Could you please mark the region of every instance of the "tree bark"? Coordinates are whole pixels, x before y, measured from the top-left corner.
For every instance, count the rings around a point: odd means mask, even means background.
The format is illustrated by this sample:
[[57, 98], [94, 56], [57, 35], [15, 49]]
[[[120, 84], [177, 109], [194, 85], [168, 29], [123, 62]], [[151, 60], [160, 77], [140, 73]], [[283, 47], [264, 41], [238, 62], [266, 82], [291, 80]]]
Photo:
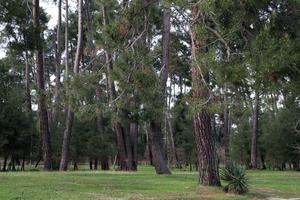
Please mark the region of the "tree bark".
[[56, 48], [56, 54], [55, 52], [56, 60], [55, 65], [56, 69], [55, 73], [56, 77], [55, 81], [54, 98], [54, 104], [52, 118], [52, 129], [53, 131], [56, 126], [56, 123], [57, 113], [59, 109], [60, 91], [60, 84], [61, 66], [61, 8], [62, 0], [58, 0], [58, 13], [57, 32], [57, 36], [56, 43], [57, 41]]
[[210, 112], [208, 112], [209, 90], [207, 83], [208, 79], [208, 69], [203, 65], [199, 66], [199, 64], [196, 60], [198, 55], [202, 53], [201, 48], [199, 41], [199, 37], [196, 30], [202, 24], [199, 24], [200, 10], [198, 4], [195, 3], [192, 7], [192, 15], [193, 19], [192, 24], [191, 38], [192, 44], [192, 58], [195, 60], [192, 64], [192, 94], [195, 101], [201, 99], [206, 103], [202, 103], [200, 110], [195, 111], [194, 116], [194, 131], [197, 150], [197, 157], [199, 165], [199, 182], [204, 185], [209, 185], [220, 186], [220, 180], [219, 178], [217, 160], [215, 146], [215, 140], [211, 126]]
[[151, 144], [151, 148], [153, 163], [154, 166], [157, 174], [171, 174], [166, 162], [164, 148], [163, 150], [162, 133], [161, 122], [156, 120], [150, 120], [150, 132]]
[[45, 86], [44, 77], [43, 54], [42, 42], [41, 33], [41, 29], [39, 21], [39, 0], [33, 0], [32, 3], [33, 8], [32, 11], [33, 19], [33, 23], [35, 39], [35, 56], [37, 75], [37, 87], [38, 93], [37, 98], [38, 106], [39, 126], [39, 130], [42, 141], [42, 146], [44, 166], [44, 170], [52, 170], [52, 160], [50, 140], [50, 136], [48, 122], [48, 118], [46, 101]]
[[130, 149], [132, 152], [132, 170], [136, 171], [137, 169], [138, 164], [137, 151], [137, 146], [138, 140], [137, 142], [138, 136], [138, 124], [137, 122], [133, 122], [131, 123], [130, 124], [130, 141], [131, 145]]
[[225, 93], [224, 110], [224, 125], [223, 129], [224, 139], [225, 157], [225, 165], [229, 163], [230, 161], [230, 145], [229, 147], [230, 139], [230, 130], [229, 113], [228, 102], [226, 94]]
[[165, 8], [163, 16], [163, 24], [162, 43], [162, 66], [160, 78], [161, 80], [161, 88], [163, 96], [165, 96], [166, 90], [166, 85], [168, 77], [169, 71], [169, 51], [170, 33], [170, 17], [171, 13], [170, 8]]
[[109, 158], [105, 156], [102, 156], [100, 161], [101, 163], [101, 170], [109, 170]]
[[30, 67], [28, 61], [28, 52], [29, 51], [25, 50], [25, 71], [26, 87], [26, 102], [27, 112], [28, 112], [30, 116], [31, 114], [31, 110], [32, 112], [31, 106], [31, 102], [30, 85]]
[[258, 168], [257, 167], [257, 146], [258, 128], [258, 124], [259, 106], [259, 95], [257, 91], [255, 91], [254, 108], [253, 107], [252, 120], [252, 125], [251, 142], [251, 160], [250, 167], [254, 169]]
[[6, 156], [5, 155], [4, 160], [2, 168], [2, 171], [6, 171], [7, 161], [8, 157]]
[[[96, 74], [97, 72], [97, 67], [95, 61], [96, 55], [96, 51], [95, 46], [93, 43], [94, 38], [93, 35], [93, 18], [91, 15], [91, 9], [93, 2], [92, 0], [87, 0], [89, 1], [86, 1], [87, 6], [86, 7], [86, 14], [88, 22], [88, 39], [87, 37], [89, 50], [91, 53], [90, 58], [91, 56], [91, 67]], [[97, 106], [96, 111], [96, 126], [98, 134], [101, 135], [105, 134], [104, 130], [103, 113], [101, 108]], [[101, 169], [104, 170], [108, 170], [109, 168], [108, 155], [102, 155], [100, 159], [101, 165]], [[97, 103], [100, 103], [102, 94], [101, 88], [99, 84], [97, 82], [95, 89], [95, 91]]]
[[94, 159], [94, 170], [98, 170], [98, 159]]
[[[162, 130], [161, 123], [159, 119], [153, 119], [158, 116], [152, 116], [152, 119], [150, 119], [150, 132], [151, 150], [153, 158], [153, 162], [157, 174], [171, 174], [167, 164], [165, 153], [163, 146], [162, 137]], [[170, 23], [170, 8], [166, 8], [164, 11], [163, 20], [163, 24], [162, 47], [162, 67], [160, 77], [160, 86], [161, 92], [160, 92], [162, 100], [161, 103], [162, 103], [161, 107], [164, 107], [165, 98], [164, 98], [166, 91], [166, 85], [168, 77], [169, 69], [169, 45]]]
[[[62, 147], [62, 152], [60, 164], [60, 170], [65, 172], [68, 168], [69, 154], [69, 149], [71, 136], [73, 123], [74, 115], [71, 104], [70, 99], [69, 100], [68, 111], [66, 123], [66, 128], [64, 132], [63, 142]], [[82, 45], [83, 39], [83, 21], [82, 12], [83, 4], [83, 0], [79, 0], [78, 3], [78, 30], [77, 45], [75, 58], [74, 67], [74, 76], [78, 75], [79, 70], [79, 66], [82, 52], [82, 48], [83, 44]]]
[[[130, 137], [130, 124], [121, 124], [121, 123], [118, 119], [113, 119], [113, 126], [116, 136], [116, 140], [118, 156], [119, 166], [120, 164], [120, 170], [127, 171], [129, 171], [134, 170], [132, 166], [133, 166], [133, 161], [132, 152], [130, 149], [131, 144]], [[112, 73], [113, 67], [112, 56], [107, 50], [105, 54], [106, 56], [107, 74], [108, 84], [109, 102], [113, 113], [121, 117], [125, 114], [124, 111], [123, 111], [119, 109], [114, 101], [116, 97], [116, 92], [114, 82], [112, 79]], [[108, 20], [106, 12], [106, 9], [103, 5], [103, 24], [104, 26], [108, 25]]]

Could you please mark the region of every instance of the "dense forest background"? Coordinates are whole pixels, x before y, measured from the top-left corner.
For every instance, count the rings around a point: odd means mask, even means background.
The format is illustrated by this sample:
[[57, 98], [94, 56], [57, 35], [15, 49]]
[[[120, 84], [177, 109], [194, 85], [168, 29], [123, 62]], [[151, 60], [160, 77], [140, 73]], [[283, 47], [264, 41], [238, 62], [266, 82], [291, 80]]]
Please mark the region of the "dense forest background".
[[6, 50], [5, 56], [0, 59], [0, 151], [1, 171], [23, 169], [28, 165], [37, 166], [42, 163], [45, 170], [66, 170], [72, 167], [75, 171], [80, 164], [90, 162], [90, 169], [108, 170], [112, 165], [123, 171], [136, 171], [138, 164], [152, 164], [158, 174], [169, 174], [172, 167], [200, 170], [200, 183], [218, 185], [218, 166], [232, 161], [251, 168], [300, 170], [300, 2], [296, 0], [218, 0], [206, 1], [108, 0], [77, 0], [77, 11], [70, 10], [68, 0], [56, 0], [58, 16], [57, 26], [51, 30], [47, 25], [50, 16], [39, 6], [39, 0], [0, 0], [0, 38], [2, 49]]

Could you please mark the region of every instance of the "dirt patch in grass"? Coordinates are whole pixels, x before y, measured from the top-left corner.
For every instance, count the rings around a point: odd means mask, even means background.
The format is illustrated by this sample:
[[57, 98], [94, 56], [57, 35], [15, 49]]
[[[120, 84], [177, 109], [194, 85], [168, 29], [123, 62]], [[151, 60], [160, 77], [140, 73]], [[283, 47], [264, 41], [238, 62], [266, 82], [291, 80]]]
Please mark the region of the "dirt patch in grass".
[[254, 189], [259, 192], [271, 194], [282, 193], [282, 191], [280, 190], [269, 188], [257, 188], [259, 189]]

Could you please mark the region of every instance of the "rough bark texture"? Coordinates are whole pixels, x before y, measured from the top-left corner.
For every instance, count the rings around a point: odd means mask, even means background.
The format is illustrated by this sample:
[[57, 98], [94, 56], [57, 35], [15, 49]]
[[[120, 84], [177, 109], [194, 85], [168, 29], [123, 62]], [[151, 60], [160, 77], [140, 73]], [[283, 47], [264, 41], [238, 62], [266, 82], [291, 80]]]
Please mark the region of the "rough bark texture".
[[40, 35], [40, 31], [39, 14], [39, 0], [33, 0], [32, 3], [33, 8], [32, 10], [35, 41], [35, 58], [37, 74], [36, 73], [38, 94], [37, 97], [38, 107], [39, 125], [39, 129], [40, 135], [42, 142], [42, 147], [44, 166], [44, 170], [52, 170], [52, 158], [51, 153], [50, 136], [48, 122], [48, 118], [46, 100], [45, 88], [44, 75], [43, 56], [42, 39]]
[[251, 143], [251, 160], [250, 167], [254, 169], [258, 168], [257, 167], [257, 142], [258, 128], [258, 124], [259, 106], [259, 96], [258, 92], [255, 92], [254, 106], [252, 116], [252, 126]]
[[[212, 185], [219, 186], [220, 184], [215, 146], [214, 136], [212, 131], [211, 124], [210, 113], [208, 112], [207, 103], [206, 103], [202, 103], [201, 110], [195, 111], [194, 118], [194, 131], [197, 150], [197, 155], [199, 166], [199, 182], [204, 185]], [[201, 99], [206, 102], [209, 97], [209, 92], [208, 87], [206, 82], [208, 79], [208, 70], [203, 66], [199, 66], [200, 63], [196, 62], [197, 56], [202, 53], [199, 39], [196, 31], [197, 25], [201, 25], [199, 21], [199, 15], [200, 11], [198, 5], [199, 4], [194, 4], [192, 8], [193, 25], [191, 34], [192, 46], [192, 54], [194, 61], [192, 65], [192, 91], [193, 97], [195, 101]]]
[[[70, 140], [71, 136], [73, 123], [74, 115], [72, 108], [69, 101], [68, 110], [68, 111], [66, 123], [66, 128], [64, 132], [63, 142], [62, 147], [62, 152], [60, 164], [60, 170], [66, 171], [68, 169], [69, 153]], [[79, 70], [79, 66], [82, 52], [82, 48], [83, 44], [82, 45], [83, 35], [83, 21], [82, 12], [83, 4], [83, 0], [79, 0], [78, 3], [78, 28], [77, 45], [75, 58], [74, 67], [74, 76], [78, 75]]]

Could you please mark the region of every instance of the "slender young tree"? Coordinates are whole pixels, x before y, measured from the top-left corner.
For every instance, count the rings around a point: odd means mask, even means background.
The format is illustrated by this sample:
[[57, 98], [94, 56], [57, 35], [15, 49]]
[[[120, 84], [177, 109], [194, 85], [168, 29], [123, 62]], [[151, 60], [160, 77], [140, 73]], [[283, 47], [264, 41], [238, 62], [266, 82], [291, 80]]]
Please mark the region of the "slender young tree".
[[210, 114], [208, 108], [209, 99], [210, 99], [208, 80], [208, 70], [204, 63], [200, 63], [197, 59], [200, 55], [205, 53], [203, 48], [204, 44], [196, 30], [201, 28], [202, 19], [203, 15], [197, 2], [192, 5], [192, 27], [191, 34], [192, 50], [192, 54], [193, 62], [191, 67], [192, 69], [192, 93], [194, 101], [200, 101], [201, 106], [197, 104], [197, 109], [194, 114], [194, 131], [197, 150], [197, 155], [199, 166], [199, 182], [204, 185], [220, 186], [220, 183], [215, 146], [215, 139], [212, 131]]
[[42, 143], [42, 149], [44, 165], [45, 170], [52, 170], [52, 160], [50, 140], [50, 136], [48, 122], [48, 118], [46, 101], [45, 86], [44, 74], [43, 51], [41, 33], [41, 29], [39, 19], [40, 15], [39, 8], [39, 0], [33, 0], [32, 3], [33, 8], [32, 9], [33, 23], [35, 42], [35, 52], [34, 50], [36, 67], [37, 89], [38, 114], [39, 118], [39, 130]]
[[60, 84], [61, 66], [61, 8], [62, 0], [58, 0], [58, 16], [56, 38], [56, 47], [55, 58], [56, 56], [55, 63], [55, 68], [56, 66], [55, 73], [56, 78], [55, 80], [54, 99], [54, 104], [52, 118], [52, 125], [51, 129], [53, 130], [56, 126], [56, 122], [57, 114], [59, 108], [60, 90]]
[[251, 140], [251, 161], [250, 166], [251, 168], [256, 169], [257, 167], [257, 146], [258, 128], [258, 124], [259, 106], [259, 94], [256, 90], [255, 92], [255, 94], [252, 116], [252, 123]]
[[[73, 124], [74, 117], [74, 113], [72, 110], [71, 102], [69, 102], [67, 114], [66, 125], [63, 138], [62, 151], [60, 165], [60, 169], [61, 171], [65, 171], [68, 169], [68, 165], [70, 150], [69, 151], [70, 146], [70, 142]], [[83, 9], [83, 0], [79, 0], [78, 3], [78, 26], [77, 45], [74, 66], [74, 76], [78, 75], [79, 71], [79, 67], [80, 61], [82, 57], [83, 35], [83, 17], [82, 13]]]

